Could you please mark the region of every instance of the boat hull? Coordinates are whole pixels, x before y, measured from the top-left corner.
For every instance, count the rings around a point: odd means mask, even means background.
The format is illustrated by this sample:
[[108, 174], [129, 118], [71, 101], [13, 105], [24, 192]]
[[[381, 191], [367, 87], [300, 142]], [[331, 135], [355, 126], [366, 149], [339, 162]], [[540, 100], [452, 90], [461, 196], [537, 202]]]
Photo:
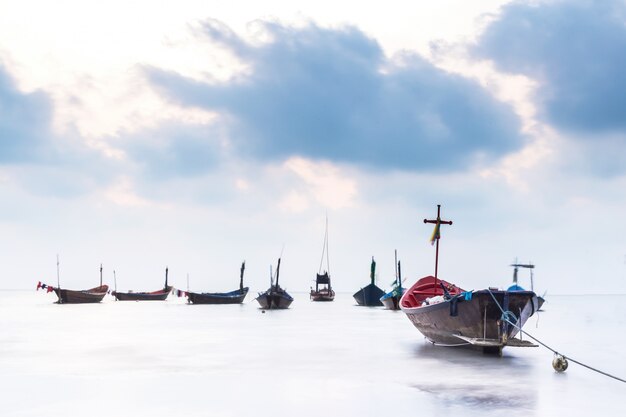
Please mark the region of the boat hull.
[[72, 290], [55, 288], [53, 289], [57, 296], [59, 304], [67, 304], [90, 303], [100, 303], [109, 290], [107, 285], [102, 285], [102, 286], [93, 288], [88, 290]]
[[[410, 308], [406, 308], [401, 300], [401, 307], [415, 327], [428, 339], [436, 344], [454, 345], [467, 344], [474, 344], [480, 347], [504, 347], [518, 332], [525, 323], [538, 309], [538, 303], [536, 294], [530, 291], [517, 291], [482, 290], [471, 292], [471, 299], [464, 298], [466, 293], [455, 296], [451, 299], [433, 304]], [[503, 313], [500, 307], [509, 313], [506, 317], [517, 326], [510, 325], [503, 319]]]
[[162, 301], [166, 300], [172, 289], [172, 286], [169, 286], [163, 289], [151, 292], [117, 292], [117, 291], [110, 293], [119, 301]]
[[326, 289], [322, 289], [318, 291], [312, 290], [311, 289], [310, 296], [311, 301], [317, 301], [324, 302], [333, 301], [335, 297], [335, 293], [334, 290], [330, 289], [331, 290]]
[[370, 284], [356, 292], [353, 296], [359, 306], [382, 306], [383, 304], [380, 300], [381, 297], [385, 295], [384, 291], [378, 287], [374, 284]]
[[293, 297], [292, 297], [285, 291], [281, 289], [277, 290], [272, 288], [267, 291], [259, 294], [259, 295], [256, 299], [262, 309], [287, 309], [293, 301]]
[[241, 290], [240, 289], [225, 293], [200, 293], [188, 292], [187, 295], [188, 301], [193, 304], [239, 304], [243, 302], [250, 288], [246, 287]]
[[404, 288], [400, 287], [396, 287], [391, 291], [382, 296], [380, 300], [386, 309], [393, 310], [399, 310], [400, 300], [404, 292]]

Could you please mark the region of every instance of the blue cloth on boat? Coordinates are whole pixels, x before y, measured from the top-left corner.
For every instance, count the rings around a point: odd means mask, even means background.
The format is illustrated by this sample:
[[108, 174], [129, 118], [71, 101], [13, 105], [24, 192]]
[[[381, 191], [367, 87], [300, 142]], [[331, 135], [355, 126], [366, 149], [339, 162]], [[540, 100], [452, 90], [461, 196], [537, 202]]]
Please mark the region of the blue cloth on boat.
[[471, 291], [467, 291], [462, 293], [464, 297], [464, 300], [468, 301], [472, 299], [472, 293]]

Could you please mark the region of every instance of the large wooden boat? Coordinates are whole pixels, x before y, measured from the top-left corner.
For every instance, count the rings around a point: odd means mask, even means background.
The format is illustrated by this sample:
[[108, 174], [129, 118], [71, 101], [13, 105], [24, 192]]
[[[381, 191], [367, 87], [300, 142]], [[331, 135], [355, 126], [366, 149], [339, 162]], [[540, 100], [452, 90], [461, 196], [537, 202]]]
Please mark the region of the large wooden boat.
[[376, 263], [373, 257], [372, 258], [370, 274], [371, 283], [357, 291], [353, 296], [359, 306], [382, 306], [383, 304], [380, 300], [380, 298], [385, 295], [384, 291], [375, 285], [375, 277]]
[[[331, 281], [329, 273], [330, 268], [329, 266], [328, 243], [328, 220], [326, 217], [326, 228], [322, 253], [319, 271], [316, 275], [316, 284], [315, 289], [311, 288], [310, 295], [310, 299], [313, 301], [334, 301], [335, 293], [331, 286]], [[323, 274], [321, 273], [324, 260], [326, 256], [326, 269]]]
[[[513, 284], [506, 290], [511, 291], [524, 291], [525, 289], [518, 284], [518, 269], [521, 268], [529, 269], [530, 273], [530, 281], [531, 291], [535, 292], [534, 291], [534, 282], [533, 271], [536, 265], [530, 264], [522, 264], [517, 262], [517, 259], [515, 263], [510, 265], [514, 268], [513, 279]], [[537, 295], [538, 303], [538, 310], [541, 309], [545, 301], [544, 297]]]
[[404, 292], [404, 288], [402, 287], [401, 266], [400, 261], [397, 260], [397, 251], [395, 252], [396, 274], [396, 280], [394, 281], [392, 290], [381, 297], [380, 300], [386, 309], [393, 310], [399, 310], [399, 302]]
[[241, 264], [240, 275], [240, 284], [239, 289], [223, 293], [200, 293], [188, 291], [186, 293], [189, 303], [196, 304], [239, 304], [243, 302], [250, 288], [243, 286], [243, 280], [245, 268], [245, 261]]
[[123, 292], [113, 291], [111, 294], [119, 301], [163, 301], [167, 298], [171, 291], [173, 287], [168, 284], [168, 268], [166, 268], [165, 275], [165, 281], [164, 288], [162, 289], [150, 292], [135, 292], [131, 291], [127, 292]]
[[102, 284], [102, 264], [100, 267], [100, 286], [85, 290], [74, 290], [64, 289], [60, 287], [58, 267], [59, 267], [58, 258], [57, 260], [57, 279], [58, 283], [56, 287], [38, 282], [37, 286], [37, 290], [41, 289], [45, 289], [49, 292], [53, 292], [58, 296], [57, 304], [64, 304], [89, 303], [100, 303], [108, 291], [108, 286]]
[[288, 309], [294, 298], [278, 285], [281, 259], [279, 257], [276, 272], [276, 278], [274, 282], [271, 272], [270, 275], [271, 285], [269, 289], [262, 293], [260, 293], [256, 299], [262, 309]]
[[457, 346], [467, 345], [480, 348], [485, 352], [501, 353], [504, 346], [537, 346], [529, 342], [515, 337], [529, 317], [538, 310], [538, 302], [535, 293], [531, 291], [504, 291], [490, 288], [477, 291], [465, 291], [461, 288], [437, 277], [438, 258], [439, 230], [441, 224], [452, 224], [452, 221], [443, 221], [440, 217], [440, 206], [438, 206], [437, 220], [424, 220], [425, 223], [436, 223], [431, 242], [437, 242], [435, 269], [435, 276], [427, 276], [419, 280], [405, 292], [400, 301], [400, 307], [417, 329], [429, 340], [435, 344]]

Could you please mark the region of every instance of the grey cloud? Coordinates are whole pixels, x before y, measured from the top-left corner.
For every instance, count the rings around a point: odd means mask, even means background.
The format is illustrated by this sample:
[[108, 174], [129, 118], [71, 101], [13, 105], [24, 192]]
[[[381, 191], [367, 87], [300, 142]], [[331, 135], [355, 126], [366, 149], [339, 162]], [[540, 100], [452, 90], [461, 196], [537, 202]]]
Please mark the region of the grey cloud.
[[420, 171], [462, 169], [479, 161], [487, 161], [517, 149], [522, 145], [518, 119], [509, 107], [495, 100], [476, 83], [438, 69], [418, 56], [406, 54], [399, 65], [386, 59], [378, 43], [355, 28], [327, 29], [311, 24], [303, 28], [293, 28], [265, 22], [265, 28], [273, 41], [257, 45], [247, 44], [220, 22], [208, 21], [202, 26], [208, 39], [228, 48], [251, 66], [250, 74], [227, 83], [203, 83], [157, 68], [145, 68], [149, 79], [169, 99], [180, 104], [220, 111], [228, 122], [230, 140], [241, 155], [262, 160], [280, 159], [294, 155], [367, 165], [371, 167]]
[[581, 133], [626, 133], [626, 4], [622, 1], [597, 1], [559, 1], [547, 3], [531, 4], [516, 2], [503, 8], [500, 16], [481, 36], [473, 52], [478, 57], [492, 59], [500, 70], [512, 73], [522, 73], [541, 82], [537, 97], [544, 119], [560, 129]]
[[50, 128], [52, 109], [52, 102], [44, 92], [36, 92], [25, 94], [19, 91], [15, 86], [15, 82], [0, 64], [0, 164], [21, 163], [49, 158], [49, 140], [51, 135]]

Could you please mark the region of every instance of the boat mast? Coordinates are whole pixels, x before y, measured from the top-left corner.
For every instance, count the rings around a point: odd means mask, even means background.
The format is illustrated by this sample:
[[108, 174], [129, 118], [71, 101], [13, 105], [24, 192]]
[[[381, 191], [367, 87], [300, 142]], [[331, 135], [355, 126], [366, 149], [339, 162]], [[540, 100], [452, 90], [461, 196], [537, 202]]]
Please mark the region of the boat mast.
[[280, 285], [278, 284], [279, 278], [279, 273], [281, 258], [279, 258], [278, 261], [276, 272], [276, 280], [275, 284], [277, 288]]
[[60, 291], [60, 281], [59, 264], [59, 256], [57, 253], [57, 286], [59, 289]]
[[397, 250], [394, 250], [395, 267], [396, 281], [396, 286], [397, 286], [399, 281], [398, 274], [398, 265], [397, 254]]
[[440, 215], [440, 209], [441, 205], [439, 203], [437, 206], [437, 220], [430, 220], [424, 219], [424, 223], [428, 223], [435, 224], [435, 231], [433, 237], [436, 242], [436, 247], [435, 270], [435, 278], [437, 281], [438, 275], [438, 261], [439, 245], [439, 241], [440, 237], [439, 228], [441, 224], [452, 225], [452, 221], [447, 221], [441, 220]]
[[[116, 276], [116, 273], [114, 269], [113, 271], [114, 279], [114, 290], [117, 294]], [[116, 300], [117, 302], [117, 297]]]
[[243, 261], [241, 266], [240, 273], [240, 291], [243, 291], [243, 279], [245, 267], [245, 261]]
[[373, 256], [372, 255], [371, 269], [370, 273], [371, 283], [373, 285], [375, 285], [375, 275], [376, 263]]
[[165, 278], [165, 287], [163, 288], [167, 289], [168, 285], [168, 268], [166, 265]]
[[102, 286], [102, 274], [103, 268], [101, 263], [100, 268], [100, 286]]

